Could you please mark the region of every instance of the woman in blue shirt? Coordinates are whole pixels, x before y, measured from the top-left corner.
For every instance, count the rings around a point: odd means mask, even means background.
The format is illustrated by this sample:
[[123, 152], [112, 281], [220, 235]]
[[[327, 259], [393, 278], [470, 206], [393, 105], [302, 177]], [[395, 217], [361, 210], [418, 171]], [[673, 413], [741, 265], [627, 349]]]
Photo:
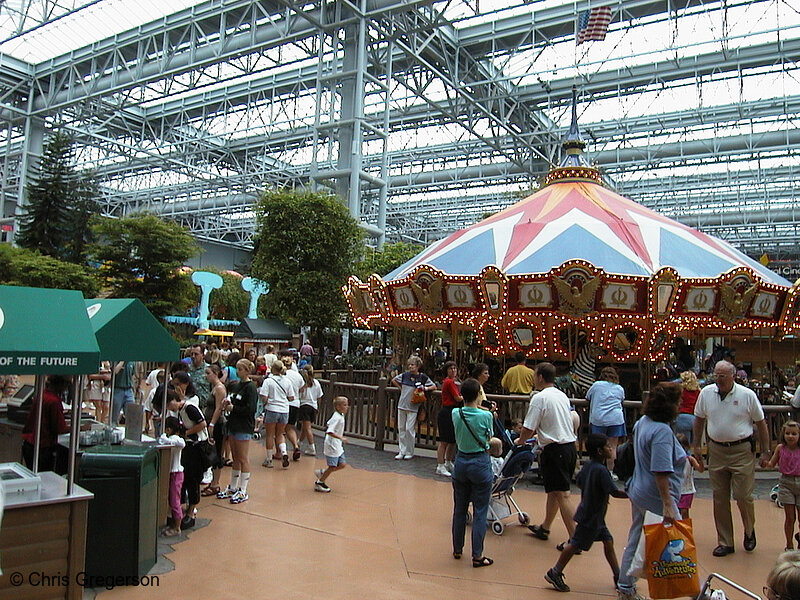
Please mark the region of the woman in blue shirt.
[[609, 470], [613, 469], [616, 456], [616, 449], [620, 439], [626, 437], [625, 419], [623, 410], [624, 390], [619, 383], [619, 377], [615, 367], [607, 366], [601, 370], [600, 378], [592, 384], [586, 394], [586, 398], [590, 404], [590, 411], [589, 418], [591, 433], [598, 433], [606, 435], [612, 448], [612, 457], [606, 462]]
[[486, 519], [493, 481], [490, 459], [487, 451], [493, 430], [493, 418], [491, 413], [476, 407], [481, 384], [471, 377], [462, 384], [461, 392], [464, 402], [463, 408], [453, 409], [452, 414], [458, 451], [456, 457], [452, 474], [452, 483], [454, 491], [454, 507], [452, 527], [453, 547], [453, 558], [461, 559], [464, 542], [468, 508], [471, 501], [473, 506], [472, 541], [472, 563], [474, 568], [492, 565], [493, 560], [483, 555], [483, 547], [487, 524]]

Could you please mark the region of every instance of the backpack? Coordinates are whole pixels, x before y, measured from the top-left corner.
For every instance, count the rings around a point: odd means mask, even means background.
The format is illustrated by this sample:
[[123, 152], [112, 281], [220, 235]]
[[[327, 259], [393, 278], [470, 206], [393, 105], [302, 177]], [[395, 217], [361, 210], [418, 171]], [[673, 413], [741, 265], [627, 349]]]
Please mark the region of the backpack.
[[626, 442], [617, 447], [617, 455], [613, 470], [613, 473], [622, 481], [628, 481], [633, 475], [635, 467], [635, 428], [633, 434]]

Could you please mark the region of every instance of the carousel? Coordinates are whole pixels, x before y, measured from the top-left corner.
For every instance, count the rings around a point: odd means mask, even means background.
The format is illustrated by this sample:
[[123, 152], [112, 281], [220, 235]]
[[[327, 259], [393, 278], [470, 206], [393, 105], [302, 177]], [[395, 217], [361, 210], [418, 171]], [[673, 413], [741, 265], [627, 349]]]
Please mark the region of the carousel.
[[655, 362], [667, 359], [668, 350], [679, 336], [697, 339], [763, 336], [778, 339], [797, 332], [800, 288], [733, 248], [730, 244], [667, 218], [605, 187], [600, 172], [586, 161], [573, 101], [572, 124], [563, 144], [565, 154], [561, 165], [551, 170], [539, 190], [505, 210], [438, 241], [385, 277], [373, 274], [366, 283], [351, 276], [343, 290], [353, 321], [360, 328], [447, 330], [455, 341], [459, 332], [473, 332], [484, 351], [496, 357], [522, 352], [531, 358], [574, 361], [585, 348], [600, 349], [611, 362]]

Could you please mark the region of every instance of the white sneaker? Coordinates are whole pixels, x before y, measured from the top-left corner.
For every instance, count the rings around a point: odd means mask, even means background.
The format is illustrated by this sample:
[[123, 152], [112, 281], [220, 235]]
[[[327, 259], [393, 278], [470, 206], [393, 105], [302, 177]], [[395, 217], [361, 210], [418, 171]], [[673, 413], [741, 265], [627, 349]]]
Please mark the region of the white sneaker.
[[210, 468], [204, 472], [204, 475], [201, 483], [205, 485], [205, 484], [209, 484], [212, 481], [213, 477], [212, 469]]
[[395, 458], [393, 459], [398, 460], [402, 460], [404, 457], [403, 453], [399, 453], [393, 457]]
[[273, 468], [273, 460], [271, 457], [267, 457], [262, 463], [262, 467], [271, 468]]
[[436, 468], [435, 473], [438, 475], [449, 477], [451, 476], [451, 472], [447, 470], [447, 469], [444, 464], [438, 464]]
[[332, 490], [331, 489], [327, 484], [323, 482], [317, 481], [314, 488], [316, 492], [328, 493]]
[[235, 495], [235, 494], [237, 490], [235, 490], [229, 486], [227, 486], [224, 490], [217, 493], [217, 498], [220, 499], [225, 499], [230, 498]]
[[249, 499], [248, 493], [241, 491], [243, 490], [238, 490], [229, 500], [231, 504], [237, 504], [245, 502]]
[[308, 447], [304, 452], [305, 455], [310, 456], [316, 456], [316, 452], [314, 447]]
[[452, 474], [452, 473], [454, 469], [454, 462], [452, 461], [445, 461], [444, 465], [447, 470]]
[[401, 458], [403, 458], [403, 460], [411, 460], [413, 457], [413, 455], [405, 455]]
[[314, 472], [317, 479], [318, 480], [321, 478], [324, 472], [324, 469], [316, 469]]
[[636, 591], [628, 592], [618, 589], [617, 588], [618, 596], [618, 600], [647, 600], [646, 596], [643, 596]]

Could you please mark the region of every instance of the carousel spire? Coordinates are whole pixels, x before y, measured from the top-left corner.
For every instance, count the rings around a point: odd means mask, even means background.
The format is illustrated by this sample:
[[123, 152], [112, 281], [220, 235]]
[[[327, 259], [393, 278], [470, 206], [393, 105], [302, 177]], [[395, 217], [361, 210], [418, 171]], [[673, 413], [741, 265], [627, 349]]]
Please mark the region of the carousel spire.
[[559, 166], [551, 170], [545, 180], [545, 185], [558, 180], [569, 179], [582, 179], [602, 183], [602, 178], [598, 170], [592, 167], [586, 158], [584, 151], [586, 145], [581, 136], [577, 118], [577, 86], [572, 87], [572, 117], [570, 127], [561, 145], [564, 150], [564, 156]]

